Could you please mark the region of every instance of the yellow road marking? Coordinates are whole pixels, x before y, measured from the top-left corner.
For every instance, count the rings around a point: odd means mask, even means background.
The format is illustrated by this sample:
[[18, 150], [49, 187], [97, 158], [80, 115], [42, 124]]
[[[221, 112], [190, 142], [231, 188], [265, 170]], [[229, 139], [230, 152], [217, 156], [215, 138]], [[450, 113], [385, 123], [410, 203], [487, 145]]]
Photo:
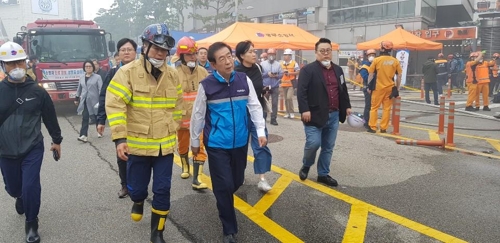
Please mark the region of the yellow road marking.
[[293, 180], [290, 178], [285, 176], [281, 176], [275, 183], [272, 188], [272, 190], [268, 192], [254, 205], [254, 209], [258, 211], [258, 212], [265, 213], [274, 203], [284, 191], [290, 184]]
[[500, 142], [496, 141], [487, 141], [498, 151], [500, 151]]
[[368, 209], [366, 205], [360, 204], [352, 204], [349, 219], [347, 224], [342, 243], [363, 243], [365, 235], [368, 218]]
[[[252, 221], [271, 235], [277, 239], [282, 242], [293, 242], [302, 243], [303, 241], [297, 237], [266, 216], [265, 217], [264, 212], [260, 212], [255, 209], [250, 205], [240, 198], [234, 195], [234, 204], [235, 208]], [[213, 191], [213, 189], [210, 177], [209, 177], [202, 173], [201, 177], [202, 181], [207, 184], [208, 188]], [[182, 167], [179, 156], [175, 156], [174, 161], [179, 167]]]
[[[470, 135], [457, 133], [454, 133], [455, 136], [458, 136], [463, 137], [476, 139], [480, 140], [491, 141], [495, 141], [500, 142], [500, 140], [496, 139], [482, 137]], [[408, 128], [417, 130], [428, 131], [436, 131], [436, 130], [425, 128], [413, 126], [407, 125], [400, 125], [400, 127]]]
[[434, 131], [430, 131], [430, 130], [428, 131], [430, 140], [441, 140], [439, 134], [438, 134]]

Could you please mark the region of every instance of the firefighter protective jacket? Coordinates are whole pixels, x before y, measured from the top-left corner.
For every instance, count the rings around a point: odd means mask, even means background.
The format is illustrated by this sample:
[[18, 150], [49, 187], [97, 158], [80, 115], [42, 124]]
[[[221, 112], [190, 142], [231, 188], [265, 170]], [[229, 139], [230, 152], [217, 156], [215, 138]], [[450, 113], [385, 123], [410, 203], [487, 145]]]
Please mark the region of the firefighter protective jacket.
[[184, 109], [182, 118], [181, 129], [189, 129], [190, 125], [191, 116], [195, 99], [196, 99], [199, 83], [208, 76], [207, 70], [202, 67], [198, 65], [192, 70], [185, 65], [181, 65], [176, 68], [178, 72], [180, 82], [182, 86], [184, 103]]
[[[158, 70], [162, 71], [157, 81], [151, 74], [147, 72], [144, 66], [144, 56], [120, 68], [111, 81], [107, 89], [106, 100], [106, 110], [113, 140], [126, 139], [130, 154], [140, 156], [159, 156], [161, 150], [162, 155], [173, 153], [176, 145], [176, 133], [179, 128], [184, 107], [182, 95], [182, 90], [177, 70], [165, 64]], [[147, 70], [152, 70], [151, 64], [146, 62]]]

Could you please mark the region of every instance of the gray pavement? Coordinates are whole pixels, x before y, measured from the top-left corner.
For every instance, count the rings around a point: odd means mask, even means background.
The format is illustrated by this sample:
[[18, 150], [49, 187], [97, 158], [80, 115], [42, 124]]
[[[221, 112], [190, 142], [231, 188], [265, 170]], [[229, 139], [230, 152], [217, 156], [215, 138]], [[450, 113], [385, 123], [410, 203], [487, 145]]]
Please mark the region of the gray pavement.
[[[294, 179], [285, 189], [274, 188], [267, 196], [257, 191], [258, 178], [253, 174], [253, 165], [249, 161], [246, 173], [246, 182], [235, 195], [251, 207], [237, 212], [240, 231], [238, 235], [239, 242], [286, 242], [296, 242], [283, 240], [283, 232], [288, 232], [298, 238], [297, 242], [341, 242], [346, 239], [353, 212], [351, 204], [360, 205], [369, 209], [364, 236], [364, 242], [440, 242], [448, 236], [471, 242], [496, 242], [500, 235], [496, 228], [500, 223], [500, 209], [497, 204], [500, 198], [499, 160], [423, 147], [396, 145], [393, 139], [379, 136], [342, 124], [337, 140], [331, 167], [331, 175], [339, 181], [339, 187], [331, 190], [316, 184], [316, 168], [311, 170], [309, 178], [305, 183], [299, 182], [295, 175], [300, 168], [304, 141], [303, 125], [297, 120], [278, 118], [279, 126], [268, 126], [269, 132], [273, 138], [269, 146], [273, 153], [273, 164], [279, 167], [269, 174], [268, 179], [272, 185], [284, 177]], [[109, 138], [109, 127], [105, 133], [104, 138], [98, 139], [94, 129], [90, 131], [89, 143], [83, 144], [76, 140], [82, 117], [74, 116], [72, 108], [59, 111], [64, 136], [62, 158], [59, 162], [54, 162], [48, 150], [49, 142], [46, 138], [46, 151], [42, 174], [42, 206], [40, 216], [40, 232], [43, 242], [57, 243], [118, 242], [129, 243], [148, 242], [150, 216], [146, 212], [144, 219], [137, 223], [130, 220], [129, 213], [131, 204], [130, 199], [118, 199], [119, 182], [114, 147]], [[170, 242], [220, 242], [222, 231], [212, 191], [198, 192], [191, 189], [189, 180], [180, 179], [180, 168], [175, 164], [172, 185], [172, 206], [166, 227], [165, 238]], [[14, 209], [14, 201], [3, 189], [0, 193], [0, 243], [23, 242], [24, 228], [23, 217], [17, 215]], [[265, 212], [253, 212], [252, 208], [269, 197], [281, 193]], [[462, 125], [499, 126], [496, 121], [466, 117], [469, 121]], [[404, 128], [401, 135], [418, 138], [428, 136], [427, 131]], [[498, 138], [498, 132], [478, 133], [472, 131], [464, 133]], [[408, 109], [423, 110], [428, 108], [417, 104], [410, 104]], [[353, 95], [353, 106], [360, 106], [362, 101]], [[271, 225], [258, 220], [268, 218], [276, 223]], [[423, 234], [427, 226], [436, 230]], [[473, 139], [467, 139], [462, 143], [472, 143]]]

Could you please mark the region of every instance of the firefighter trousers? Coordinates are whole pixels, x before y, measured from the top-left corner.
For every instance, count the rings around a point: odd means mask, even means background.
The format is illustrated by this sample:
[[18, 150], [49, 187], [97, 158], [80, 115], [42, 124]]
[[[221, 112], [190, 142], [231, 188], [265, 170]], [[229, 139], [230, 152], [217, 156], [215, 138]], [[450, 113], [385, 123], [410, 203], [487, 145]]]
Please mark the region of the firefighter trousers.
[[477, 103], [476, 105], [478, 108], [479, 104], [479, 97], [482, 93], [483, 106], [489, 106], [489, 83], [479, 83], [477, 87], [477, 100], [476, 98]]
[[477, 92], [477, 88], [478, 84], [469, 83], [467, 84], [468, 90], [468, 95], [466, 105], [466, 107], [472, 106], [475, 101], [475, 107], [479, 107], [479, 97]]
[[[189, 152], [190, 144], [190, 130], [188, 129], [179, 129], [177, 133], [178, 141], [178, 148], [179, 154], [186, 154]], [[205, 148], [203, 142], [203, 133], [201, 133], [200, 138], [200, 150], [197, 156], [193, 156], [193, 160], [196, 161], [201, 162], [205, 162], [207, 157], [205, 150]]]
[[234, 205], [234, 197], [233, 195], [243, 183], [245, 176], [245, 172], [247, 161], [248, 143], [245, 146], [232, 149], [224, 149], [207, 147], [209, 168], [214, 194], [217, 202], [217, 206], [219, 213], [219, 217], [222, 223], [223, 228], [223, 232], [225, 235], [238, 233], [237, 220]]
[[385, 130], [388, 128], [390, 119], [390, 114], [392, 106], [393, 101], [389, 97], [392, 92], [392, 86], [380, 90], [376, 90], [372, 91], [372, 95], [370, 115], [369, 125], [372, 130], [377, 130], [378, 109], [382, 105], [383, 109], [382, 118], [380, 124], [380, 129]]
[[27, 223], [37, 219], [41, 203], [41, 194], [40, 173], [44, 152], [44, 146], [43, 141], [41, 141], [31, 149], [31, 150], [25, 157], [17, 159], [0, 158], [0, 167], [7, 193], [14, 198], [21, 198], [23, 202], [23, 206]]
[[152, 203], [152, 207], [157, 210], [166, 211], [170, 209], [170, 195], [173, 161], [173, 154], [167, 154], [169, 155], [149, 156], [144, 156], [128, 155], [127, 168], [127, 186], [131, 200], [134, 202], [142, 202], [148, 197], [148, 188], [152, 173], [153, 175], [153, 182], [152, 191], [154, 194]]

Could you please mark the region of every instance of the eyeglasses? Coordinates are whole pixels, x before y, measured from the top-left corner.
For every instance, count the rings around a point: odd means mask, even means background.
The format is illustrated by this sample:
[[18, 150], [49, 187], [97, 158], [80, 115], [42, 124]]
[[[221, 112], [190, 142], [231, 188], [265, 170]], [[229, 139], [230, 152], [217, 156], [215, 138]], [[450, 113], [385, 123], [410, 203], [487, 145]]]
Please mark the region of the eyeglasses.
[[119, 51], [125, 53], [130, 53], [136, 51], [132, 48], [122, 48], [124, 49], [120, 49]]
[[332, 49], [323, 49], [319, 50], [320, 53], [325, 55], [326, 54], [330, 54], [332, 51]]
[[155, 42], [153, 43], [162, 47], [173, 48], [175, 45], [175, 40], [173, 37], [166, 35], [154, 35], [153, 38], [152, 42]]

